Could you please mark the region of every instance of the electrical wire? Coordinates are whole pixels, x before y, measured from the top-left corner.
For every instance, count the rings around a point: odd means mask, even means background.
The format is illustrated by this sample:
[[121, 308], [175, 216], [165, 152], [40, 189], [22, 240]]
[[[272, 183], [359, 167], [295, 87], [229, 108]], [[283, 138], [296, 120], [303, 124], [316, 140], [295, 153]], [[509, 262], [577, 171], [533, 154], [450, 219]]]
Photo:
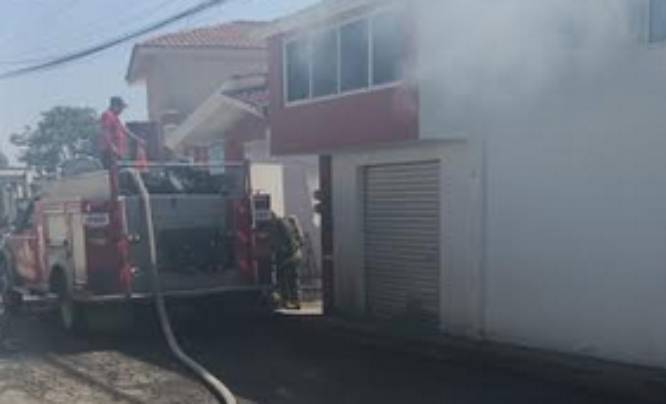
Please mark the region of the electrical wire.
[[7, 71], [0, 74], [0, 80], [17, 77], [32, 73], [51, 69], [91, 56], [131, 40], [169, 25], [223, 3], [230, 0], [207, 0], [174, 15], [144, 27], [122, 35], [118, 37], [84, 49], [67, 54], [30, 66]]
[[[39, 46], [27, 52], [24, 52], [15, 56], [11, 59], [6, 59], [0, 60], [0, 65], [22, 65], [43, 63], [56, 57], [64, 52], [53, 52], [54, 47], [63, 41], [63, 38], [52, 38], [48, 40], [42, 40]], [[183, 0], [166, 0], [148, 8], [144, 8], [134, 13], [124, 13], [121, 15], [115, 15], [114, 28], [114, 32], [120, 29], [125, 30], [136, 26], [135, 22], [141, 17], [150, 16], [161, 10], [168, 9], [171, 5]], [[100, 31], [104, 31], [105, 35], [109, 33], [108, 26], [104, 25], [100, 28], [99, 20], [79, 27], [79, 33], [75, 36], [86, 38], [93, 36], [99, 37]]]

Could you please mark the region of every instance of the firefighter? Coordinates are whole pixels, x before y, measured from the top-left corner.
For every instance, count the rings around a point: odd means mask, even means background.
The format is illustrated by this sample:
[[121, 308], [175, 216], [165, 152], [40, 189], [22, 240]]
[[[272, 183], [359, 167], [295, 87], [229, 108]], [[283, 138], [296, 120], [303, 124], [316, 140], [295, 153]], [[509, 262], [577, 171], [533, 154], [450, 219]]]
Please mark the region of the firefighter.
[[121, 120], [120, 117], [127, 105], [121, 97], [115, 96], [110, 98], [109, 108], [101, 115], [101, 133], [98, 142], [98, 151], [100, 159], [105, 169], [109, 169], [113, 160], [122, 160], [127, 158], [128, 148], [127, 144], [128, 132]]
[[[134, 157], [136, 167], [143, 171], [147, 169], [148, 164], [146, 152], [146, 145], [144, 140], [129, 130], [127, 128], [119, 118], [127, 105], [121, 97], [115, 96], [110, 98], [110, 104], [109, 109], [102, 114], [100, 125], [101, 131], [97, 146], [99, 157], [105, 169], [110, 169], [112, 161], [127, 160]], [[136, 145], [134, 156], [130, 156], [128, 141], [132, 142]]]
[[300, 309], [300, 302], [298, 290], [298, 272], [303, 262], [303, 253], [302, 251], [304, 243], [297, 223], [295, 218], [279, 218], [273, 214], [273, 246], [275, 265], [277, 277], [278, 289], [282, 306], [289, 309]]

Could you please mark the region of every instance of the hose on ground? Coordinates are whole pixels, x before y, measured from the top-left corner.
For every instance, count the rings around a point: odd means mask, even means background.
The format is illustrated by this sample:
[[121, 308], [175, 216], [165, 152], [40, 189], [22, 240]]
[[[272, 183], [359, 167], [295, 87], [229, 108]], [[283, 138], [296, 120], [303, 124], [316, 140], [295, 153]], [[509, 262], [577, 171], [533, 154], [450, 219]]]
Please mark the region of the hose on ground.
[[138, 188], [143, 204], [147, 230], [149, 248], [150, 264], [149, 266], [153, 289], [153, 293], [161, 328], [170, 349], [176, 358], [188, 368], [204, 382], [207, 387], [215, 396], [219, 402], [229, 404], [236, 404], [237, 402], [232, 392], [217, 378], [201, 365], [194, 360], [185, 353], [180, 346], [174, 334], [166, 308], [165, 301], [160, 281], [159, 272], [157, 265], [157, 256], [155, 238], [152, 217], [152, 212], [149, 194], [141, 177], [137, 170], [131, 169], [127, 171], [130, 172]]

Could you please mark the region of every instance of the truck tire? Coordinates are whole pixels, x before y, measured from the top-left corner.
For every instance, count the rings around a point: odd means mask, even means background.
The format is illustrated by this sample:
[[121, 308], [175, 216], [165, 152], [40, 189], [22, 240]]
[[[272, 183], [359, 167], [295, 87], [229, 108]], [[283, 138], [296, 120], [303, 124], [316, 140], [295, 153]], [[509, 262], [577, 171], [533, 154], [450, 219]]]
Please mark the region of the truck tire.
[[58, 298], [57, 311], [57, 319], [58, 323], [63, 330], [69, 333], [81, 333], [86, 330], [85, 317], [82, 305], [74, 300], [71, 295], [70, 290], [63, 274], [59, 272], [54, 280], [53, 289]]
[[22, 300], [22, 295], [14, 291], [13, 286], [14, 286], [13, 277], [9, 263], [5, 256], [0, 256], [0, 297], [2, 300], [2, 311], [4, 315], [6, 313], [11, 314], [15, 314], [21, 306]]

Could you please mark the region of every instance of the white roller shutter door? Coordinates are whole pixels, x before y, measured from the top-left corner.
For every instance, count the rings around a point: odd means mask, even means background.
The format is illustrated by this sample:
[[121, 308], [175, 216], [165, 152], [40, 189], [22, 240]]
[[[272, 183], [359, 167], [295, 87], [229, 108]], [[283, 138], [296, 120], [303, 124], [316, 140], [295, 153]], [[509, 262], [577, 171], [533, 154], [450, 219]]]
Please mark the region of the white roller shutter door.
[[440, 163], [436, 161], [366, 167], [364, 175], [364, 262], [366, 278], [368, 311], [371, 316], [386, 319], [402, 318], [437, 325], [439, 317], [440, 238]]

